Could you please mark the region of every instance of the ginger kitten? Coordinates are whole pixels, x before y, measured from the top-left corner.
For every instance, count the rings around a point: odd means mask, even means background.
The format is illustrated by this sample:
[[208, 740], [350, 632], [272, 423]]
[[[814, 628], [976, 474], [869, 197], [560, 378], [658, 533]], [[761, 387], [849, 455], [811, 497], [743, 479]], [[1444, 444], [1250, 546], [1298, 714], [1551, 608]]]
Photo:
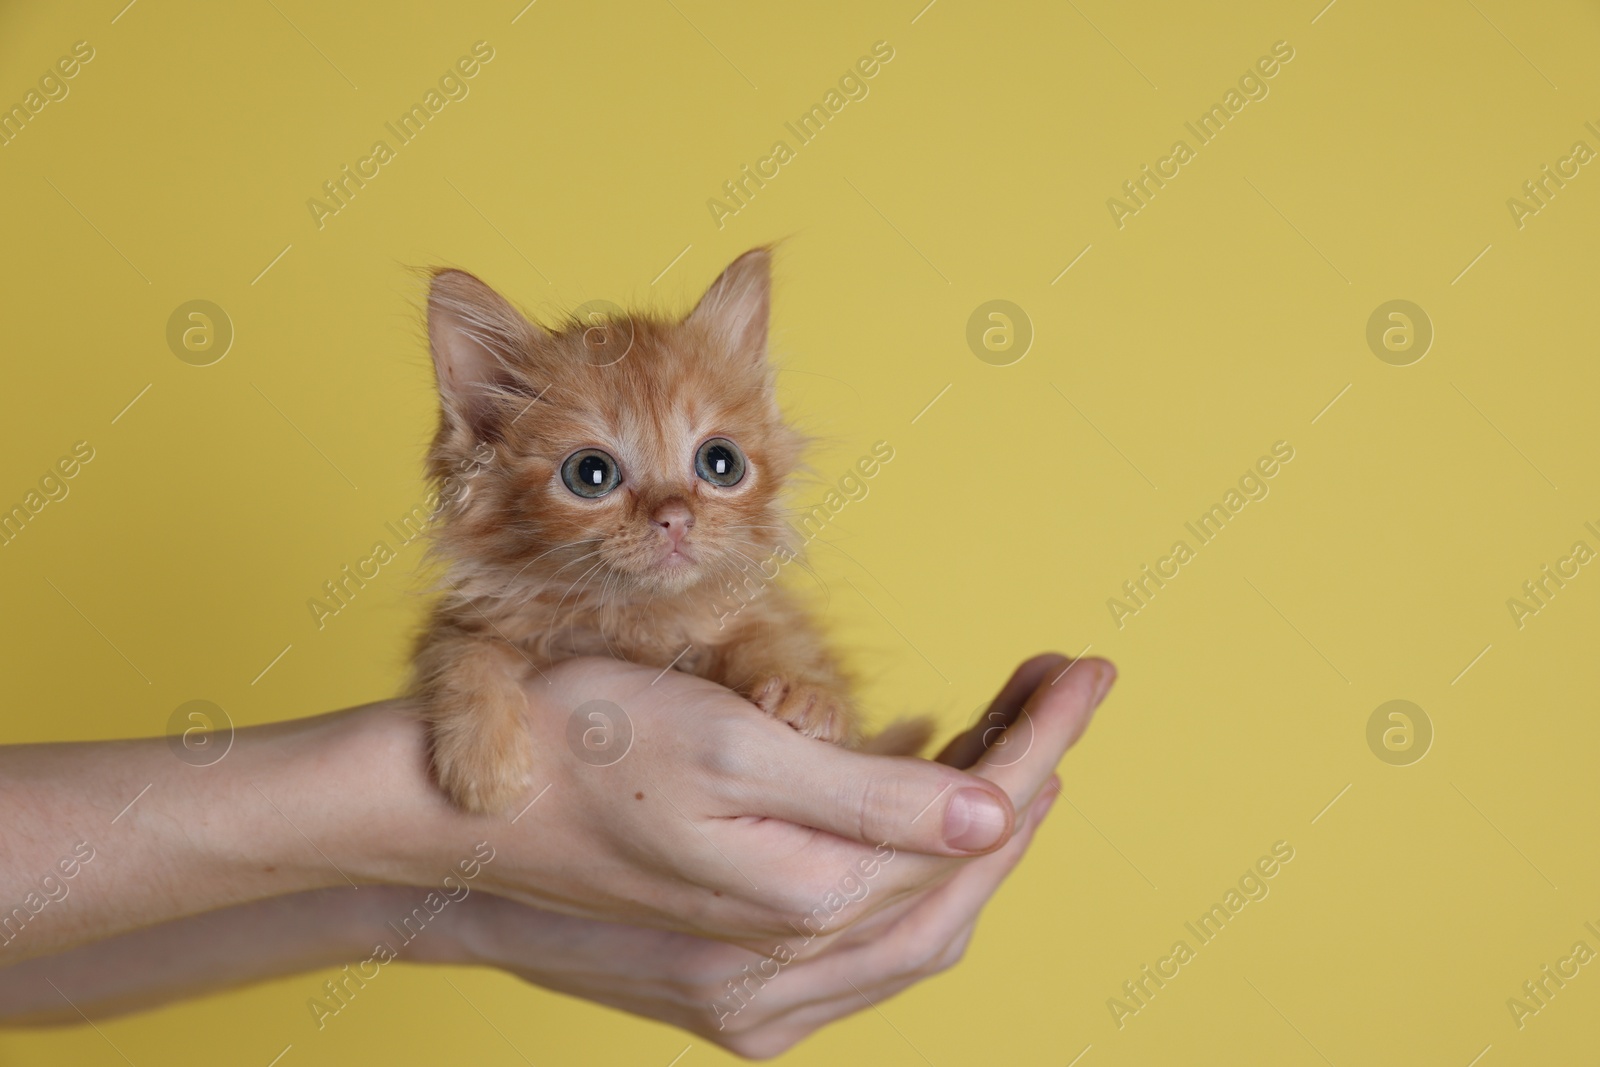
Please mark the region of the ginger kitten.
[[[861, 738], [846, 678], [811, 620], [785, 588], [774, 585], [730, 617], [724, 590], [788, 545], [779, 498], [804, 442], [779, 414], [767, 352], [770, 281], [769, 252], [758, 248], [736, 259], [681, 322], [641, 315], [601, 325], [573, 321], [554, 331], [536, 326], [479, 279], [454, 269], [434, 273], [426, 319], [441, 399], [440, 424], [427, 461], [436, 486], [492, 447], [494, 458], [434, 524], [434, 550], [446, 564], [446, 590], [416, 648], [414, 692], [427, 710], [436, 778], [453, 801], [468, 811], [506, 811], [530, 785], [531, 751], [523, 725], [525, 677], [567, 657], [599, 655], [691, 673], [727, 686], [809, 737], [855, 746]], [[894, 746], [906, 751], [921, 741], [902, 730]]]

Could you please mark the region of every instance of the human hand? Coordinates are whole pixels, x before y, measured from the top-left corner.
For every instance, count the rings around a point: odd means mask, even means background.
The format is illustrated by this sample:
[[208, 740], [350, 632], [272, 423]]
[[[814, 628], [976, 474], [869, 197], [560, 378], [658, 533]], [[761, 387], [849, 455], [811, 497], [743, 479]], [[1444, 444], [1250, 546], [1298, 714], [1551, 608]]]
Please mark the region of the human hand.
[[[1027, 800], [1014, 836], [996, 853], [972, 859], [901, 856], [883, 865], [877, 882], [858, 878], [848, 890], [859, 920], [827, 931], [792, 925], [784, 937], [754, 951], [672, 931], [644, 929], [558, 915], [494, 897], [473, 897], [473, 907], [457, 912], [458, 936], [441, 942], [455, 961], [495, 965], [536, 984], [682, 1027], [741, 1055], [761, 1058], [782, 1052], [828, 1022], [864, 1009], [959, 961], [973, 933], [980, 910], [1027, 850], [1035, 830], [1059, 793], [1059, 781], [1050, 771], [1059, 755], [1076, 742], [1115, 674], [1107, 664], [1073, 665], [1062, 657], [1044, 656], [1023, 663], [979, 724], [950, 744], [940, 758], [994, 776]], [[817, 913], [802, 908], [792, 921], [806, 925]], [[861, 906], [875, 895], [884, 906], [874, 911]], [[1014, 730], [1002, 744], [1000, 730]]]
[[831, 1022], [877, 1005], [910, 986], [952, 966], [961, 959], [984, 904], [1023, 857], [1057, 793], [1050, 789], [1025, 811], [1014, 834], [1000, 851], [968, 861], [952, 879], [907, 901], [893, 922], [881, 924], [874, 939], [846, 946], [842, 942], [783, 964], [767, 953], [671, 931], [647, 929], [561, 915], [478, 892], [447, 913], [452, 926], [411, 958], [418, 961], [494, 966], [536, 985], [676, 1026], [744, 1057], [767, 1058], [781, 1053]]
[[[871, 859], [874, 848], [963, 858], [1000, 848], [1011, 835], [1013, 811], [1007, 793], [988, 781], [931, 761], [870, 756], [810, 740], [759, 712], [728, 690], [696, 677], [601, 659], [567, 660], [529, 684], [529, 731], [536, 760], [529, 808], [508, 819], [435, 810], [433, 826], [460, 851], [468, 840], [489, 840], [497, 859], [484, 867], [484, 887], [494, 893], [567, 914], [758, 944], [770, 941], [847, 871]], [[618, 749], [593, 757], [568, 743], [571, 721], [601, 700]], [[450, 861], [440, 854], [426, 871]]]
[[[744, 948], [674, 932], [636, 928], [542, 911], [448, 883], [449, 908], [438, 893], [405, 885], [373, 885], [370, 844], [381, 843], [391, 856], [413, 856], [439, 825], [452, 834], [463, 830], [453, 809], [403, 770], [425, 775], [426, 759], [415, 724], [383, 705], [241, 733], [239, 756], [198, 804], [180, 796], [125, 847], [152, 833], [168, 867], [177, 866], [210, 909], [87, 944], [0, 969], [0, 1020], [53, 1023], [78, 1019], [41, 975], [48, 974], [96, 1017], [140, 1009], [199, 992], [364, 957], [395, 935], [394, 917], [421, 917], [429, 936], [405, 940], [403, 959], [497, 965], [537, 983], [688, 1028], [745, 1055], [773, 1055], [821, 1026], [956, 962], [971, 935], [979, 909], [1018, 860], [1051, 798], [1050, 768], [1080, 734], [1110, 678], [1110, 667], [1041, 656], [1022, 665], [980, 724], [952, 744], [941, 758], [1001, 781], [1018, 796], [1033, 795], [1015, 834], [1000, 851], [974, 859], [871, 850], [835, 835], [810, 831], [817, 843], [876, 865], [851, 868], [793, 915], [782, 936]], [[238, 871], [215, 862], [224, 851], [207, 843], [209, 822], [182, 822], [187, 811], [236, 809], [253, 781], [268, 786], [282, 803], [261, 805], [295, 837], [279, 841], [256, 824], [251, 839], [268, 847], [244, 852]], [[116, 771], [143, 777], [165, 760], [143, 741], [117, 745], [114, 765], [93, 745], [80, 754], [103, 772], [90, 779], [117, 795]], [[316, 887], [241, 904], [260, 889], [243, 872], [262, 870], [263, 859], [285, 885], [315, 882], [322, 867], [339, 872]], [[368, 885], [353, 893], [328, 855], [298, 831], [303, 824]], [[502, 837], [499, 861], [482, 865], [478, 875], [526, 857]], [[232, 822], [209, 835], [225, 842], [253, 824]], [[811, 742], [826, 768], [840, 750]], [[128, 924], [126, 882], [116, 922]], [[731, 823], [789, 825], [747, 816]], [[160, 783], [178, 794], [181, 778]], [[187, 842], [193, 855], [166, 843]]]
[[[936, 759], [1005, 787], [1017, 810], [1030, 810], [1045, 798], [1047, 808], [1059, 793], [1060, 780], [1052, 771], [1068, 751], [1081, 737], [1116, 678], [1115, 668], [1107, 661], [1094, 659], [1075, 661], [1058, 654], [1041, 654], [1026, 661], [1017, 668], [976, 724], [950, 741]], [[831, 935], [848, 944], [879, 937], [883, 928], [893, 924], [917, 902], [915, 887], [904, 899]], [[932, 886], [962, 865], [964, 861], [912, 855], [896, 874], [910, 886]]]
[[[1001, 847], [1012, 833], [1010, 789], [1028, 805], [1086, 722], [1094, 699], [1109, 684], [1110, 666], [1093, 660], [1067, 672], [1048, 715], [1030, 715], [1032, 749], [1017, 757], [990, 750], [972, 774], [932, 761], [866, 755], [807, 739], [710, 681], [601, 659], [563, 662], [530, 687], [529, 729], [536, 754], [534, 801], [515, 820], [450, 813], [459, 833], [491, 841], [498, 857], [483, 876], [488, 891], [563, 914], [690, 933], [763, 949], [846, 880], [882, 873], [869, 900], [827, 916], [831, 934], [953, 874], [957, 860]], [[569, 721], [593, 700], [610, 702], [608, 716], [631, 725], [631, 748], [604, 756], [617, 762], [597, 767], [568, 747]], [[1020, 716], [1023, 698], [1047, 674], [1058, 677], [1068, 660], [1039, 656], [1022, 667], [998, 702], [1002, 718]], [[981, 751], [983, 734], [999, 733], [988, 720], [962, 743]]]

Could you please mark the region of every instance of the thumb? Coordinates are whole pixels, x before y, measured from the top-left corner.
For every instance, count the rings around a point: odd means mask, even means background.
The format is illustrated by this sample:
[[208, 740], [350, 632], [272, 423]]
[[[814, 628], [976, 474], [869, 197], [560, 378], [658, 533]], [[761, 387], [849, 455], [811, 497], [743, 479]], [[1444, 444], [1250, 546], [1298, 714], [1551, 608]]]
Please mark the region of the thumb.
[[991, 852], [1009, 841], [1016, 821], [1012, 803], [1004, 789], [992, 782], [941, 764], [915, 758], [874, 756], [796, 737], [784, 770], [760, 781], [760, 795], [747, 798], [762, 814], [822, 830], [868, 845], [888, 844], [898, 851], [941, 856], [971, 856]]

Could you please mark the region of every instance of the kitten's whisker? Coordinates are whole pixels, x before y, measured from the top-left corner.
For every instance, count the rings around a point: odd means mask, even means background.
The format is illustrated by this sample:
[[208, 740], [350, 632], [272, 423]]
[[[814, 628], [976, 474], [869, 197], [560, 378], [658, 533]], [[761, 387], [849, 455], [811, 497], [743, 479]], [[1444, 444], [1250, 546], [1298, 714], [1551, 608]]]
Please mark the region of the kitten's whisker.
[[547, 641], [552, 641], [555, 627], [568, 596], [573, 592], [580, 582], [584, 582], [597, 571], [604, 566], [605, 561], [601, 559], [575, 581], [568, 588], [556, 605], [552, 612], [550, 625], [547, 629]]
[[[735, 547], [732, 551], [763, 573], [761, 577], [766, 578], [765, 572], [762, 563]], [[736, 544], [741, 544], [757, 550], [767, 547], [747, 538], [732, 538]], [[802, 562], [798, 554], [793, 554], [789, 557], [791, 561]], [[774, 549], [765, 559], [772, 560], [776, 554]], [[781, 561], [778, 565], [781, 570]]]
[[904, 605], [900, 603], [891, 590], [858, 560], [848, 552], [831, 542], [818, 538], [815, 542], [835, 551], [856, 565], [866, 576], [870, 578], [904, 609]]
[[[807, 563], [803, 556], [794, 553], [788, 558], [788, 562], [793, 562], [808, 574], [825, 593], [824, 607], [831, 604], [831, 590], [816, 571]], [[734, 552], [755, 566], [764, 581], [776, 581], [776, 579], [767, 579], [761, 565], [735, 547]], [[750, 544], [754, 547], [760, 547], [744, 539], [738, 539], [741, 543]]]
[[539, 587], [530, 594], [530, 598], [542, 597], [545, 592], [561, 572], [570, 567], [594, 558], [600, 554], [599, 549], [578, 557], [552, 572]]
[[[522, 572], [497, 580], [493, 588], [479, 590], [469, 593], [461, 589], [453, 574], [447, 573], [446, 581], [450, 583], [454, 591], [461, 595], [463, 602], [477, 598], [488, 598], [501, 601], [520, 596], [525, 599], [536, 599], [560, 573], [568, 567], [594, 557], [599, 551], [593, 551], [579, 556], [563, 565], [550, 574], [540, 586], [530, 592], [515, 583]], [[571, 547], [582, 542], [574, 542], [564, 547]], [[597, 538], [585, 541], [601, 540]]]
[[[763, 583], [775, 582], [777, 577], [768, 577], [761, 563], [755, 560], [741, 550], [734, 548], [733, 552], [755, 568]], [[811, 568], [804, 563], [798, 556], [793, 556], [790, 561], [799, 563], [803, 570], [807, 570], [826, 591], [826, 586]]]
[[607, 593], [614, 572], [607, 572], [602, 579], [602, 583], [598, 592], [598, 628], [602, 641], [606, 645], [607, 654], [615, 658], [607, 632], [609, 624]]
[[[526, 600], [533, 600], [542, 598], [561, 572], [569, 567], [583, 563], [599, 554], [595, 552], [578, 557], [546, 577], [538, 586], [521, 593]], [[505, 592], [505, 596], [510, 597], [520, 591], [508, 589]]]
[[556, 546], [540, 554], [527, 562], [512, 576], [512, 580], [518, 577], [534, 563], [557, 551], [585, 543], [601, 542], [604, 538], [596, 537], [577, 540]]
[[[583, 580], [583, 584], [578, 590], [580, 600], [592, 579], [594, 572], [599, 569], [598, 564], [597, 567], [591, 569], [587, 577]], [[603, 579], [603, 585], [606, 578], [609, 578], [609, 571]], [[575, 599], [574, 603], [575, 609], [578, 603]]]

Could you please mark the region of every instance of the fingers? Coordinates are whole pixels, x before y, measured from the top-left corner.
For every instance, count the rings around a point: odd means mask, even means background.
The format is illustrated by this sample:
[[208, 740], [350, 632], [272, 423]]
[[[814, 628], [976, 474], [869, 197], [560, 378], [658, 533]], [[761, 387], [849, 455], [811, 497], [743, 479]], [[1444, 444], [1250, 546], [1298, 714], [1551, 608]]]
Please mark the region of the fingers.
[[1060, 661], [1060, 670], [1046, 670], [1011, 725], [1005, 729], [1006, 744], [991, 743], [972, 769], [974, 773], [1003, 787], [1018, 808], [1030, 804], [1067, 751], [1079, 740], [1117, 676], [1114, 666], [1099, 658], [1072, 662]]
[[[955, 778], [942, 778], [941, 790], [910, 823], [923, 822], [932, 811], [951, 807], [947, 796], [976, 779], [953, 771], [953, 766], [971, 766], [974, 775], [1004, 789], [1017, 805], [1016, 832], [998, 850], [964, 863], [941, 885], [927, 892], [877, 937], [838, 948], [793, 965], [782, 996], [768, 999], [767, 1014], [748, 1031], [719, 1042], [746, 1055], [773, 1056], [829, 1021], [860, 1010], [954, 964], [962, 955], [983, 907], [1027, 851], [1036, 830], [1061, 792], [1053, 768], [1082, 734], [1116, 677], [1115, 667], [1103, 660], [1072, 661], [1060, 656], [1038, 656], [1022, 664], [999, 693], [984, 721], [951, 743], [940, 757]], [[846, 769], [869, 771], [884, 760], [836, 751], [815, 767], [797, 768], [798, 778], [828, 785], [836, 801], [847, 797], [863, 814], [859, 831], [884, 829], [865, 814], [888, 819], [897, 848], [940, 854], [939, 848], [918, 848], [909, 836], [894, 837], [894, 810], [904, 806], [902, 797], [882, 801], [886, 793], [931, 788], [935, 780], [895, 769], [876, 779], [859, 778], [855, 792], [836, 775]], [[842, 821], [822, 828], [865, 842], [876, 833], [850, 833]], [[923, 859], [910, 866], [938, 865], [938, 861]], [[795, 820], [818, 826], [815, 818]], [[938, 769], [937, 763], [914, 770]], [[807, 806], [794, 801], [793, 811]]]
[[[937, 762], [867, 755], [817, 743], [782, 730], [762, 731], [762, 743], [745, 746], [742, 771], [733, 784], [747, 794], [738, 798], [748, 812], [816, 828], [867, 845], [889, 844], [897, 851], [944, 857], [984, 855], [1000, 847], [1013, 834], [1015, 807], [1029, 805], [1069, 747], [1078, 740], [1115, 677], [1115, 668], [1103, 659], [1072, 660], [1058, 654], [1044, 654], [1023, 662], [1004, 686], [982, 722], [950, 744]], [[954, 768], [969, 765], [970, 775]]]
[[922, 979], [956, 963], [970, 938], [979, 912], [1026, 853], [1036, 831], [1058, 794], [1058, 789], [1048, 789], [1024, 812], [1016, 833], [1002, 850], [966, 864], [954, 878], [922, 899], [904, 918], [878, 938], [792, 965], [784, 988], [766, 1001], [766, 1011], [752, 1031], [741, 1035], [735, 1046], [747, 1054], [773, 1054], [826, 1023], [872, 1006]]
[[1068, 657], [1055, 653], [1046, 653], [1032, 657], [1017, 668], [981, 718], [971, 729], [953, 739], [937, 757], [937, 762], [967, 770], [983, 755], [989, 744], [997, 742], [1003, 729], [1015, 720], [1030, 694], [1047, 678], [1053, 678], [1073, 663]]
[[1046, 788], [1029, 807], [1023, 810], [1016, 833], [1003, 849], [965, 864], [952, 878], [920, 899], [893, 927], [855, 951], [859, 955], [851, 965], [872, 974], [898, 965], [903, 971], [909, 964], [920, 964], [910, 978], [917, 979], [952, 965], [959, 956], [959, 950], [950, 955], [947, 950], [959, 940], [962, 948], [982, 908], [1022, 859], [1032, 843], [1035, 832], [1059, 794], [1059, 780], [1054, 788]]
[[749, 796], [744, 798], [752, 812], [813, 827], [871, 846], [887, 844], [897, 851], [949, 857], [981, 855], [1001, 846], [1012, 835], [1014, 810], [1005, 790], [990, 781], [926, 760], [868, 755], [812, 741], [786, 730], [794, 739], [782, 748], [787, 759], [768, 768], [769, 773], [749, 775]]
[[1046, 785], [1025, 812], [1017, 832], [1004, 848], [993, 854], [968, 863], [950, 880], [931, 893], [907, 916], [902, 925], [916, 928], [911, 935], [913, 939], [942, 944], [970, 926], [995, 892], [1021, 861], [1031, 845], [1035, 833], [1060, 795], [1060, 779], [1052, 774]]

